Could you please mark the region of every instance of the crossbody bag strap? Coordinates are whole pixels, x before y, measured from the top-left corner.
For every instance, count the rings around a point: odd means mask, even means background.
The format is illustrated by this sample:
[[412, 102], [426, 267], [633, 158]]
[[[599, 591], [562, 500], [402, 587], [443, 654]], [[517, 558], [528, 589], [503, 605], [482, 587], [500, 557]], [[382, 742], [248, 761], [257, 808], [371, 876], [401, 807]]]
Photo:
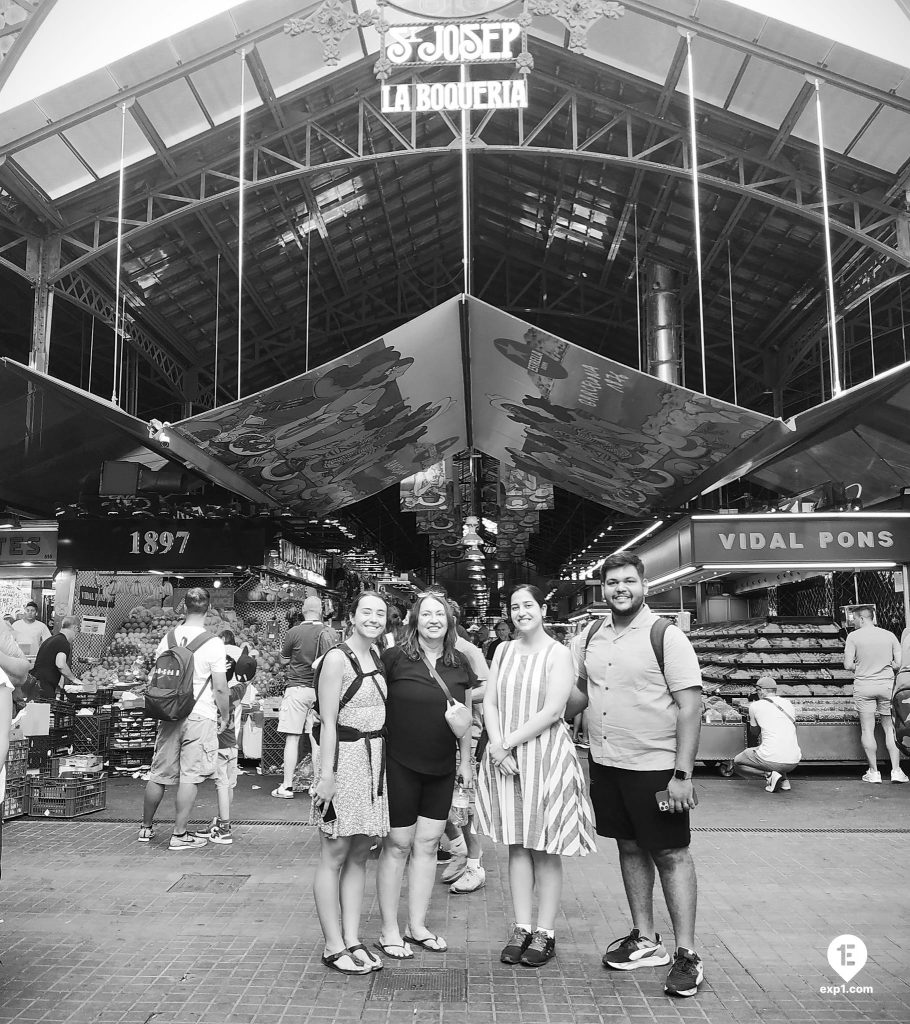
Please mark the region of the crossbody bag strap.
[[448, 701], [457, 703], [451, 693], [448, 687], [436, 670], [429, 662], [425, 655], [421, 654], [421, 658], [431, 675], [444, 692]]
[[795, 724], [795, 717], [790, 715], [784, 708], [768, 697], [761, 697], [760, 700], [768, 702], [786, 717], [791, 723]]

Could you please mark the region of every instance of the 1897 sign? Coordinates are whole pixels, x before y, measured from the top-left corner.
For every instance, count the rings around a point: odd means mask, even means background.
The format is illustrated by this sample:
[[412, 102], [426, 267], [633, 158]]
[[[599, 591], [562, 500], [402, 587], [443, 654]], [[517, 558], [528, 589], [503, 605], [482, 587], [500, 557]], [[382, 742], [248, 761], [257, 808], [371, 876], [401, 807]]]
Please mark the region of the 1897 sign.
[[204, 520], [131, 519], [116, 522], [83, 520], [61, 521], [59, 525], [57, 566], [84, 569], [138, 571], [153, 569], [161, 571], [186, 569], [193, 570], [216, 569], [237, 565], [254, 566], [263, 564], [266, 542], [265, 527], [243, 523]]

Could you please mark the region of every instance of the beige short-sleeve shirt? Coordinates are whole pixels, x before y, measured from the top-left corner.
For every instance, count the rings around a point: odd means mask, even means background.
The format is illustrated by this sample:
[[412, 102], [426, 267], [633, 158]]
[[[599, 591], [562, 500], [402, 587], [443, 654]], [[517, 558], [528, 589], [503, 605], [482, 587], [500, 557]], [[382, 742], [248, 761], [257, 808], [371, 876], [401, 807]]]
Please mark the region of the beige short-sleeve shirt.
[[662, 674], [651, 644], [650, 629], [657, 616], [644, 604], [629, 626], [617, 633], [611, 623], [604, 623], [594, 636], [583, 655], [586, 630], [574, 639], [571, 646], [577, 675], [588, 682], [588, 733], [591, 757], [600, 765], [650, 772], [675, 767], [677, 706], [671, 692], [702, 686], [700, 669], [695, 651], [685, 634], [675, 625], [669, 625], [664, 638], [664, 670]]

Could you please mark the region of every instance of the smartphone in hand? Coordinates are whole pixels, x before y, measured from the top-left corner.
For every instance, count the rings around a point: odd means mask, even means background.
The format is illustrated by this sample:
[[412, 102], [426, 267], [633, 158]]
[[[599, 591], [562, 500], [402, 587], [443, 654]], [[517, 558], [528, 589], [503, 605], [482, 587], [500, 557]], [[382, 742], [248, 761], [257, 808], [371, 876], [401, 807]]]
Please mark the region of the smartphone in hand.
[[[659, 810], [663, 812], [669, 812], [670, 808], [668, 789], [656, 792], [655, 797]], [[692, 802], [696, 807], [698, 804], [698, 800], [697, 793], [693, 787], [692, 796]]]
[[323, 812], [322, 817], [323, 822], [328, 823], [334, 822], [337, 816], [333, 801], [330, 801]]

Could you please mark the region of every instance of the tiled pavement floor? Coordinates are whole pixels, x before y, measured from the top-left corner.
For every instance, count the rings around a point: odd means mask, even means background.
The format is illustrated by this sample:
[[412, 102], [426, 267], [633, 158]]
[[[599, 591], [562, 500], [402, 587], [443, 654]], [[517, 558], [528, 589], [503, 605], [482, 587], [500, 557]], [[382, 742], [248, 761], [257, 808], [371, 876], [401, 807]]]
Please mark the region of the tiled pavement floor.
[[[700, 879], [699, 944], [708, 977], [696, 999], [672, 1000], [662, 993], [664, 968], [608, 973], [599, 964], [604, 945], [627, 930], [627, 913], [614, 850], [602, 839], [599, 854], [567, 862], [556, 959], [538, 972], [497, 962], [509, 918], [506, 858], [502, 849], [486, 849], [487, 888], [458, 898], [438, 885], [429, 923], [446, 936], [451, 951], [444, 955], [421, 952], [405, 965], [387, 961], [384, 973], [351, 979], [324, 970], [319, 961], [322, 949], [309, 886], [319, 842], [314, 830], [294, 824], [236, 825], [234, 845], [181, 853], [167, 852], [168, 825], [160, 825], [152, 845], [137, 844], [135, 826], [86, 818], [69, 822], [19, 819], [5, 824], [0, 905], [0, 1022], [168, 1024], [329, 1024], [362, 1021], [372, 1024], [558, 1024], [707, 1022], [711, 1024], [910, 1022], [910, 827], [851, 832], [856, 817], [835, 818], [824, 831], [776, 831], [761, 788], [742, 784], [739, 800], [754, 803], [755, 829], [730, 828], [706, 815], [693, 843]], [[411, 970], [466, 970], [467, 1001], [442, 1001], [439, 996], [415, 993], [373, 994], [373, 987]], [[849, 984], [872, 988], [871, 993], [822, 994], [820, 987], [841, 984], [826, 961], [829, 940], [844, 932], [861, 936], [869, 948], [869, 963]], [[378, 911], [372, 894], [365, 909], [362, 939], [370, 944], [378, 935]], [[168, 891], [186, 874], [198, 875], [207, 892]], [[669, 934], [666, 912], [658, 894], [658, 927]]]

